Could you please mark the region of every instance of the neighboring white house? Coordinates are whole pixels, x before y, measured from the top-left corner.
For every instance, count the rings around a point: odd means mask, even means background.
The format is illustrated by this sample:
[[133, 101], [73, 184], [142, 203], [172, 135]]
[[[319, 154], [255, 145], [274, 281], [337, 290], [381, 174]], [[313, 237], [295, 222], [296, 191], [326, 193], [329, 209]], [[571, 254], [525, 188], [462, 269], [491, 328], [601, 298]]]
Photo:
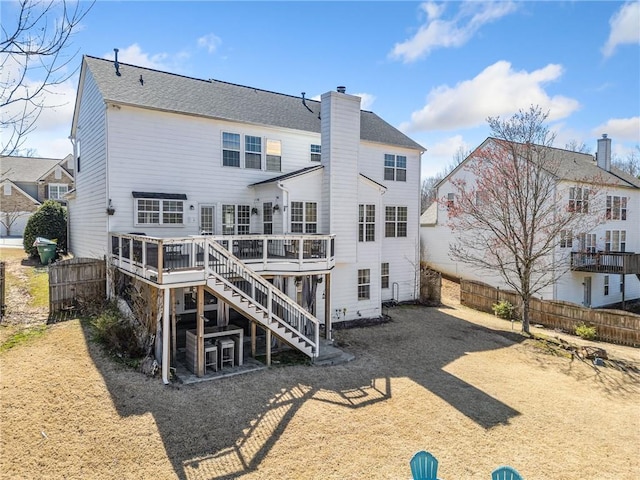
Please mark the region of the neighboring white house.
[[[382, 316], [383, 301], [411, 301], [418, 297], [420, 186], [420, 161], [424, 148], [374, 114], [360, 109], [360, 97], [345, 94], [344, 86], [324, 94], [318, 101], [212, 80], [201, 80], [87, 56], [83, 58], [71, 135], [76, 157], [76, 188], [70, 198], [70, 249], [76, 256], [100, 258], [106, 255], [122, 270], [140, 277], [162, 290], [175, 289], [178, 313], [196, 310], [197, 304], [188, 297], [194, 286], [203, 285], [220, 324], [225, 322], [225, 305], [250, 316], [210, 280], [220, 272], [210, 271], [213, 256], [226, 257], [220, 246], [227, 247], [249, 268], [298, 303], [303, 303], [323, 324]], [[236, 277], [244, 276], [245, 290], [260, 289], [278, 296], [249, 273], [236, 271]], [[179, 271], [166, 265], [178, 258], [186, 262]], [[132, 253], [137, 246], [146, 252], [146, 263]], [[275, 331], [271, 333], [290, 343], [296, 343]], [[164, 254], [158, 266], [157, 245]], [[149, 263], [149, 249], [154, 245], [153, 261]], [[201, 261], [209, 252], [209, 267]], [[165, 239], [156, 245], [151, 237]], [[207, 271], [204, 277], [193, 266]]]
[[[564, 238], [560, 238], [553, 255], [560, 272], [564, 272], [556, 282], [541, 292], [540, 297], [549, 300], [560, 300], [595, 307], [615, 304], [622, 301], [640, 298], [640, 204], [640, 180], [616, 168], [611, 166], [611, 140], [605, 134], [598, 142], [598, 152], [596, 158], [591, 155], [552, 148], [549, 153], [560, 162], [557, 177], [557, 192], [563, 192], [564, 200], [556, 207], [565, 212], [569, 208], [577, 214], [590, 215], [581, 210], [582, 203], [576, 192], [582, 191], [573, 187], [580, 183], [583, 187], [585, 178], [597, 178], [597, 185], [593, 185], [593, 190], [598, 192], [602, 210], [606, 209], [606, 222], [594, 222], [594, 227], [587, 233], [578, 236], [568, 233]], [[450, 257], [450, 245], [454, 243], [458, 235], [473, 235], [474, 231], [454, 232], [448, 225], [449, 218], [446, 199], [454, 202], [455, 181], [464, 178], [468, 185], [475, 185], [475, 178], [466, 167], [473, 153], [436, 186], [438, 202], [432, 204], [421, 216], [421, 232], [422, 258], [431, 268], [453, 277], [479, 281], [501, 288], [509, 288], [496, 272], [477, 270]], [[480, 150], [494, 139], [489, 138], [477, 149]]]
[[29, 217], [46, 200], [52, 199], [64, 203], [64, 196], [73, 186], [74, 179], [73, 175], [74, 157], [70, 154], [62, 159], [14, 156], [0, 156], [0, 236], [22, 236]]

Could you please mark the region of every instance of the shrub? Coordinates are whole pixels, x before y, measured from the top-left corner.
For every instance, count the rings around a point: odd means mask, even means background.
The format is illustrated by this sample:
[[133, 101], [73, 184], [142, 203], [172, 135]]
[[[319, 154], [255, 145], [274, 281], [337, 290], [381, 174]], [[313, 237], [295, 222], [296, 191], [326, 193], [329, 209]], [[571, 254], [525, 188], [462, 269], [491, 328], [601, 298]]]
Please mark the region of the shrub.
[[596, 327], [592, 326], [588, 326], [582, 322], [575, 326], [575, 334], [582, 338], [587, 340], [591, 340], [595, 339], [597, 333], [596, 331]]
[[40, 207], [28, 220], [23, 235], [23, 246], [25, 251], [30, 257], [38, 257], [37, 247], [32, 245], [38, 236], [57, 241], [57, 252], [67, 253], [67, 213], [65, 208], [59, 203], [53, 200], [46, 200]]
[[115, 303], [108, 305], [91, 323], [94, 329], [94, 339], [105, 346], [110, 352], [123, 359], [141, 359], [146, 353], [143, 348], [139, 345], [134, 326], [131, 321], [122, 314]]
[[513, 318], [514, 309], [513, 305], [509, 302], [504, 300], [492, 305], [492, 309], [495, 315], [500, 318], [510, 320]]

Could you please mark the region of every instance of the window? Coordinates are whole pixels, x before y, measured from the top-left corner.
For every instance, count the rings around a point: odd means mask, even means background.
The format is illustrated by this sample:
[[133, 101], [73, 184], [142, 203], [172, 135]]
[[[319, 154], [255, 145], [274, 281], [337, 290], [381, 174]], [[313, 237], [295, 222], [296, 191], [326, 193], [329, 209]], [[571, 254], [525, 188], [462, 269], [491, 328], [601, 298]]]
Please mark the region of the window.
[[385, 289], [390, 287], [389, 286], [389, 263], [382, 263], [381, 266], [381, 288]]
[[310, 155], [311, 161], [316, 162], [320, 162], [321, 160], [321, 145], [311, 144], [310, 149]]
[[359, 242], [367, 241], [365, 242], [375, 241], [375, 205], [359, 205]]
[[579, 213], [588, 213], [588, 204], [589, 190], [581, 187], [571, 187], [569, 193], [569, 211]]
[[281, 171], [281, 144], [280, 140], [271, 140], [267, 139], [266, 150], [266, 171]]
[[386, 206], [385, 209], [385, 237], [407, 237], [407, 207]]
[[263, 205], [263, 234], [273, 234], [273, 213], [272, 202], [264, 202]]
[[176, 225], [183, 224], [183, 201], [179, 200], [146, 199], [142, 198], [136, 198], [136, 204], [137, 224], [142, 225], [150, 225], [155, 224], [160, 225], [171, 224]]
[[595, 253], [596, 249], [596, 234], [588, 234], [582, 233], [578, 235], [580, 251], [588, 253]]
[[627, 197], [613, 196], [606, 196], [606, 218], [610, 220], [627, 220]]
[[250, 209], [249, 205], [222, 205], [222, 231], [223, 235], [232, 235], [236, 234], [241, 235], [249, 234], [250, 218]]
[[358, 300], [365, 300], [370, 299], [370, 269], [358, 269]]
[[56, 200], [63, 200], [63, 196], [68, 192], [68, 185], [64, 184], [49, 184], [48, 189], [48, 198]]
[[395, 155], [389, 154], [384, 154], [384, 180], [406, 181], [406, 156]]
[[604, 278], [604, 295], [607, 296], [609, 295], [609, 275], [605, 275]]
[[572, 246], [572, 237], [573, 239], [572, 232], [569, 230], [561, 230], [560, 233], [560, 247], [563, 248], [571, 248]]
[[447, 203], [446, 201], [447, 209], [453, 208], [452, 207], [454, 206], [455, 198], [455, 194], [453, 193], [448, 193], [447, 196]]
[[626, 230], [609, 230], [605, 232], [605, 252], [626, 252]]
[[240, 136], [241, 135], [227, 132], [223, 132], [223, 165], [226, 166], [236, 167], [240, 167]]
[[291, 202], [291, 233], [317, 233], [317, 202]]
[[11, 183], [7, 182], [6, 182], [3, 187], [3, 194], [6, 196], [10, 196], [12, 193]]
[[258, 169], [262, 168], [261, 158], [262, 160], [262, 141], [261, 137], [245, 135], [245, 168]]

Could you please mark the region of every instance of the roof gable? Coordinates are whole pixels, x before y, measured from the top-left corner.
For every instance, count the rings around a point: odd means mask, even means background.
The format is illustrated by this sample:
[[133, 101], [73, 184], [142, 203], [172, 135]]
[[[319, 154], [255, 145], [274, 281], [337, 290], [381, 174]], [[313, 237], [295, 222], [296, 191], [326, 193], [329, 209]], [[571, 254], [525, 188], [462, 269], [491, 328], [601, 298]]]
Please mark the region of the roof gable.
[[59, 165], [61, 169], [70, 179], [74, 179], [61, 164], [67, 159], [38, 158], [34, 157], [2, 156], [0, 159], [0, 180], [9, 179], [15, 182], [34, 183], [40, 179], [45, 177]]

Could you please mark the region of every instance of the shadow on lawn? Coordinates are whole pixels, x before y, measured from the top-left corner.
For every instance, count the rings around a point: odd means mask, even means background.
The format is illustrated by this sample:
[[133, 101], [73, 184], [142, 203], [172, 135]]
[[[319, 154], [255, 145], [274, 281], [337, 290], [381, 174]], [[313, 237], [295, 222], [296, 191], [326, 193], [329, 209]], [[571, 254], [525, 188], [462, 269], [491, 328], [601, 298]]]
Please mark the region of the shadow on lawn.
[[[454, 317], [433, 308], [415, 307], [398, 307], [388, 311], [394, 321], [381, 326], [346, 330], [337, 334], [346, 340], [341, 347], [356, 355], [356, 360], [348, 364], [328, 367], [294, 366], [270, 369], [215, 381], [183, 386], [166, 387], [156, 379], [149, 379], [135, 372], [124, 371], [105, 359], [100, 347], [87, 340], [89, 350], [109, 389], [114, 405], [122, 417], [152, 413], [177, 478], [231, 479], [257, 469], [305, 402], [315, 400], [353, 409], [364, 408], [392, 397], [391, 382], [394, 378], [409, 378], [437, 396], [485, 429], [507, 423], [520, 412], [442, 369], [470, 352], [485, 351], [507, 347], [524, 339], [521, 335], [494, 331]], [[369, 345], [387, 345], [377, 350]], [[91, 334], [85, 326], [85, 337]]]

